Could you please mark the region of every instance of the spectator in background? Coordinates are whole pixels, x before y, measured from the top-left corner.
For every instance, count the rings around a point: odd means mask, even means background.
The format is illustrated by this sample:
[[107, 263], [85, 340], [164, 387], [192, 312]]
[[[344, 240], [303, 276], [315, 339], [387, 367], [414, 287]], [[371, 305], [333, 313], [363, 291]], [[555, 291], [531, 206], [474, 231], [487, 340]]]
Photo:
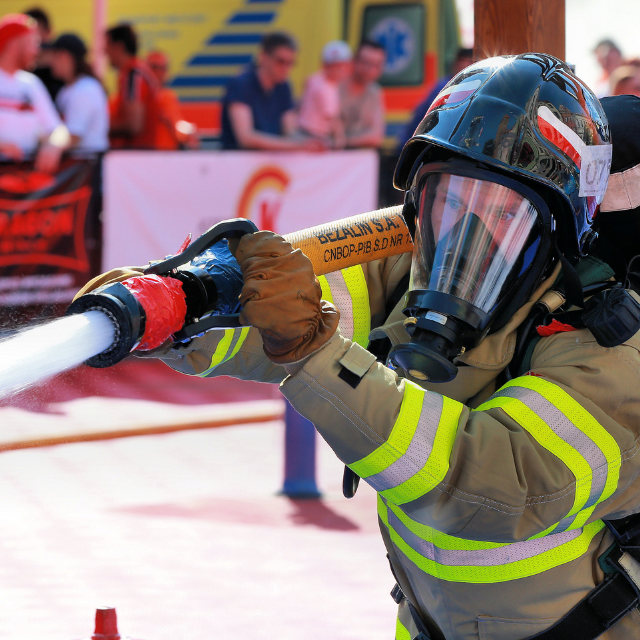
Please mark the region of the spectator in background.
[[26, 70], [33, 68], [39, 51], [39, 37], [35, 21], [24, 14], [9, 14], [0, 19], [0, 157], [5, 160], [20, 161], [35, 153], [35, 170], [52, 173], [57, 170], [62, 153], [69, 144], [69, 132], [62, 123], [47, 91], [40, 79]]
[[351, 71], [352, 54], [349, 45], [342, 41], [333, 41], [326, 44], [322, 51], [322, 69], [310, 76], [307, 80], [299, 109], [299, 126], [302, 133], [318, 140], [328, 147], [333, 148], [342, 148], [346, 145], [344, 126], [341, 117], [339, 85], [347, 79]]
[[376, 42], [365, 40], [360, 44], [355, 55], [351, 77], [340, 85], [340, 94], [341, 116], [344, 125], [347, 147], [366, 147], [377, 148], [381, 146], [384, 138], [385, 128], [383, 95], [381, 86], [377, 82], [383, 72], [386, 58], [384, 46]]
[[296, 136], [296, 118], [291, 88], [288, 79], [290, 72], [296, 61], [297, 47], [292, 38], [285, 33], [275, 32], [264, 35], [256, 64], [229, 82], [222, 108], [222, 128], [221, 141], [224, 149], [299, 150], [317, 150], [323, 148], [320, 142]]
[[137, 35], [129, 24], [119, 24], [106, 31], [105, 51], [111, 66], [118, 71], [118, 82], [117, 91], [110, 102], [110, 115], [111, 119], [109, 136], [112, 147], [124, 149], [155, 149], [160, 121], [159, 90], [158, 82], [146, 63], [137, 57], [138, 47]]
[[96, 78], [91, 67], [86, 59], [87, 49], [83, 41], [73, 33], [60, 35], [52, 44], [52, 74], [65, 84], [56, 97], [56, 104], [71, 135], [71, 145], [75, 155], [89, 153], [97, 153], [106, 151], [108, 147], [109, 118], [107, 97], [104, 88]]
[[610, 83], [612, 90], [612, 95], [619, 95], [626, 94], [640, 96], [640, 59], [634, 59], [615, 69], [610, 78]]
[[158, 51], [153, 51], [148, 54], [146, 61], [150, 69], [156, 78], [160, 87], [158, 97], [160, 108], [160, 120], [156, 144], [156, 150], [175, 150], [185, 148], [197, 148], [199, 144], [195, 124], [185, 121], [182, 117], [178, 98], [174, 91], [165, 86], [169, 67], [169, 61], [165, 53]]
[[458, 48], [452, 67], [452, 72], [439, 80], [434, 86], [422, 102], [415, 108], [411, 119], [404, 129], [399, 137], [398, 144], [398, 149], [402, 149], [404, 145], [413, 135], [416, 129], [424, 117], [429, 108], [437, 96], [452, 78], [463, 70], [473, 62], [473, 49], [469, 48]]
[[593, 50], [598, 62], [602, 69], [602, 75], [593, 88], [595, 93], [598, 98], [606, 97], [612, 94], [613, 87], [611, 81], [611, 76], [615, 70], [623, 64], [623, 59], [621, 51], [617, 45], [611, 39], [606, 39], [599, 42]]
[[52, 30], [50, 20], [47, 13], [41, 8], [35, 7], [23, 13], [36, 21], [41, 43], [41, 48], [36, 61], [36, 66], [33, 72], [43, 82], [53, 101], [64, 84], [52, 74], [51, 65], [51, 53], [47, 45], [50, 43]]

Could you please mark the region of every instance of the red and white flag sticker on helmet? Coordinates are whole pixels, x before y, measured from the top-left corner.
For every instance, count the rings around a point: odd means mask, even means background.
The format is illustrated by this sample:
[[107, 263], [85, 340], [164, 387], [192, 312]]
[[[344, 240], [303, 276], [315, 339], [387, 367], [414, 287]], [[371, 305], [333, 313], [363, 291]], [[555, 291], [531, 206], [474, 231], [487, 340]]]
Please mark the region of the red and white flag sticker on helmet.
[[598, 145], [588, 145], [569, 127], [552, 113], [548, 107], [541, 105], [538, 109], [538, 123], [541, 133], [555, 146], [571, 157], [580, 171], [579, 197], [595, 197], [598, 204], [602, 202], [607, 186], [612, 158], [612, 144]]
[[450, 106], [461, 102], [470, 96], [479, 88], [482, 83], [482, 79], [475, 79], [461, 82], [463, 83], [447, 86], [439, 93], [430, 106], [427, 113], [438, 107], [446, 105]]

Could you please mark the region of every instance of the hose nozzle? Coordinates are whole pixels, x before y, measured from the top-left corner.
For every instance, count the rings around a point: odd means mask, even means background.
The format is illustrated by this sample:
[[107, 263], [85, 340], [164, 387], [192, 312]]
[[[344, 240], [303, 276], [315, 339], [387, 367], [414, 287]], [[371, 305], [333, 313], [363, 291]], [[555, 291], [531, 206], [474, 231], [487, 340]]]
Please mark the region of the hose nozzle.
[[76, 314], [97, 310], [108, 316], [115, 328], [114, 341], [108, 349], [86, 361], [88, 365], [97, 368], [109, 367], [121, 360], [135, 348], [144, 332], [145, 322], [145, 316], [143, 308], [133, 294], [121, 283], [113, 283], [99, 288], [76, 299], [67, 310], [67, 315]]
[[104, 286], [80, 297], [72, 303], [67, 312], [69, 314], [81, 313], [92, 310], [98, 310], [108, 316], [115, 326], [115, 335], [114, 342], [107, 350], [88, 360], [86, 364], [97, 368], [112, 366], [133, 350], [151, 350], [161, 345], [174, 333], [183, 327], [187, 310], [182, 282], [174, 278], [154, 275], [144, 275]]

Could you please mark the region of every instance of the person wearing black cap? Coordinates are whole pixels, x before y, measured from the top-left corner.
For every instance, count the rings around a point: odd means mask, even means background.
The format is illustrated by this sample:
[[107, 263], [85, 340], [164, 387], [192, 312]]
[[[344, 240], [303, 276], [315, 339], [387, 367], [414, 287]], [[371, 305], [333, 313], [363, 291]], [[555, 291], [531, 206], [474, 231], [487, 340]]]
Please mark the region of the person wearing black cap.
[[90, 65], [86, 60], [87, 49], [83, 41], [75, 34], [67, 33], [59, 36], [51, 46], [53, 50], [52, 63], [52, 71], [55, 76], [64, 82], [64, 86], [60, 91], [56, 99], [56, 104], [71, 135], [73, 149], [76, 154], [104, 152], [108, 147], [108, 138], [109, 120], [107, 96], [100, 82], [96, 78]]
[[54, 102], [59, 91], [65, 84], [53, 76], [51, 68], [51, 49], [49, 45], [52, 39], [52, 26], [48, 13], [39, 7], [34, 7], [23, 13], [35, 20], [40, 38], [41, 46], [36, 61], [36, 65], [32, 72], [35, 75], [42, 81], [51, 97]]

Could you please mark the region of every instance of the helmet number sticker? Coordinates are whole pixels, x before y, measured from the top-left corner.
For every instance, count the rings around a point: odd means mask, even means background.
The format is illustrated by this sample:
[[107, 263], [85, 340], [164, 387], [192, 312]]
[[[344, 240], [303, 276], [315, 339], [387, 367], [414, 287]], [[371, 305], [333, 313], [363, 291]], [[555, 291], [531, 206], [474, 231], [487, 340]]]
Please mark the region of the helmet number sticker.
[[585, 145], [582, 155], [582, 164], [580, 174], [579, 197], [591, 196], [595, 196], [599, 204], [602, 200], [607, 187], [612, 159], [612, 146], [608, 144], [595, 146], [591, 145]]
[[598, 204], [602, 201], [607, 187], [612, 155], [612, 144], [596, 145], [587, 145], [580, 136], [551, 112], [549, 108], [541, 105], [538, 109], [538, 122], [541, 133], [555, 146], [568, 155], [575, 163], [579, 170], [579, 197], [595, 197]]

